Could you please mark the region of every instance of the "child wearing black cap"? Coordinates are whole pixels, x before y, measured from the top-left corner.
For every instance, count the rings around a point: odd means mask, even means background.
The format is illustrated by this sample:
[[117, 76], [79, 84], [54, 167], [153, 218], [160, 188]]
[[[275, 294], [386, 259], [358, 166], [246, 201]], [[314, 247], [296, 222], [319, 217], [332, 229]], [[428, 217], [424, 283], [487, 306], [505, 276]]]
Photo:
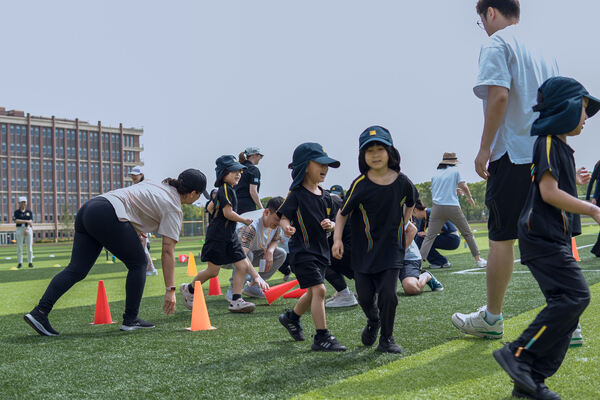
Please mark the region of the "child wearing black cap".
[[355, 179], [348, 193], [344, 204], [337, 216], [332, 253], [335, 258], [342, 258], [344, 251], [342, 236], [346, 220], [350, 215], [352, 252], [351, 261], [354, 271], [358, 300], [368, 320], [362, 334], [362, 342], [366, 347], [374, 344], [381, 326], [381, 335], [377, 351], [393, 353], [401, 353], [403, 349], [394, 342], [393, 331], [396, 307], [398, 302], [397, 287], [399, 272], [402, 268], [406, 247], [413, 241], [416, 231], [410, 220], [415, 202], [418, 197], [416, 189], [410, 180], [400, 172], [400, 156], [393, 144], [392, 138], [388, 130], [379, 126], [373, 126], [366, 129], [359, 137], [359, 168], [361, 175]]
[[310, 308], [316, 329], [312, 351], [345, 351], [346, 347], [340, 344], [335, 337], [331, 335], [327, 328], [324, 302], [326, 293], [324, 282], [325, 270], [330, 262], [330, 250], [327, 238], [327, 232], [331, 232], [335, 225], [333, 221], [336, 210], [328, 192], [318, 185], [324, 181], [329, 167], [338, 168], [341, 163], [329, 157], [319, 143], [305, 143], [298, 146], [293, 153], [293, 161], [290, 165], [293, 181], [286, 199], [279, 209], [278, 214], [281, 218], [281, 226], [286, 236], [290, 237], [289, 246], [292, 269], [302, 288], [308, 290], [297, 302], [293, 310], [288, 310], [279, 317], [279, 321], [288, 331], [294, 340], [299, 341], [305, 340], [300, 318]]
[[247, 273], [263, 290], [269, 287], [252, 266], [247, 258], [236, 233], [236, 223], [240, 222], [248, 226], [254, 221], [241, 217], [237, 212], [237, 200], [236, 193], [233, 187], [240, 181], [241, 171], [246, 167], [239, 163], [233, 155], [223, 155], [216, 160], [216, 174], [217, 178], [215, 185], [218, 189], [214, 202], [213, 219], [208, 227], [201, 255], [201, 260], [208, 263], [208, 267], [196, 275], [191, 283], [183, 283], [180, 288], [184, 303], [187, 308], [192, 309], [193, 305], [194, 281], [198, 281], [202, 283], [218, 275], [221, 265], [234, 264], [236, 268], [233, 279], [233, 295], [228, 310], [233, 313], [250, 313], [254, 311], [255, 305], [242, 299], [241, 293]]
[[587, 118], [593, 116], [600, 108], [600, 100], [591, 96], [579, 82], [571, 78], [555, 77], [547, 80], [538, 90], [538, 103], [533, 109], [540, 112], [539, 118], [532, 124], [531, 135], [538, 136], [533, 149], [532, 183], [526, 203], [519, 218], [518, 233], [521, 262], [529, 268], [546, 299], [547, 305], [518, 339], [493, 353], [496, 360], [515, 382], [513, 396], [539, 399], [560, 399], [559, 395], [545, 386], [545, 379], [551, 376], [558, 370], [568, 349], [571, 337], [581, 315], [590, 302], [590, 292], [585, 279], [572, 254], [571, 237], [581, 234], [579, 214], [590, 215], [600, 224], [600, 208], [594, 205], [578, 199], [576, 184], [585, 184], [590, 175], [583, 167], [576, 171], [572, 148], [567, 145], [567, 137], [579, 135]]

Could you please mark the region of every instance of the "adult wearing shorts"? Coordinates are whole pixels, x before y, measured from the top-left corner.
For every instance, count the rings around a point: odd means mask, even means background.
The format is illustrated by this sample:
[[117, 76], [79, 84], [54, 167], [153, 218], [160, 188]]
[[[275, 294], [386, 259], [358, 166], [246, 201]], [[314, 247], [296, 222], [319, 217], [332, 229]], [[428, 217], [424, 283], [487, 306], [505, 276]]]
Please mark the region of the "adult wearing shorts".
[[172, 314], [175, 308], [174, 263], [174, 250], [182, 228], [183, 215], [182, 204], [193, 204], [202, 194], [206, 186], [206, 176], [197, 169], [187, 169], [180, 174], [177, 179], [167, 178], [161, 183], [146, 182], [111, 191], [87, 201], [78, 212], [75, 219], [75, 233], [70, 264], [53, 278], [37, 306], [29, 313], [24, 316], [25, 321], [39, 334], [45, 336], [55, 336], [59, 334], [49, 323], [48, 316], [54, 305], [74, 284], [85, 278], [93, 266], [103, 246], [122, 261], [128, 270], [125, 286], [126, 291], [125, 308], [121, 330], [129, 331], [144, 328], [154, 328], [153, 324], [137, 318], [145, 284], [147, 259], [138, 234], [145, 232], [156, 232], [162, 236], [162, 268], [166, 289], [163, 308], [166, 314]]
[[558, 65], [554, 59], [546, 57], [540, 49], [544, 46], [543, 32], [535, 32], [535, 36], [527, 38], [519, 26], [520, 5], [518, 0], [479, 0], [476, 7], [477, 13], [481, 19], [480, 24], [490, 38], [481, 48], [479, 60], [479, 71], [474, 90], [475, 95], [484, 102], [484, 124], [480, 148], [474, 163], [476, 172], [487, 181], [485, 201], [488, 209], [489, 251], [486, 273], [487, 289], [487, 305], [470, 314], [455, 313], [452, 317], [453, 324], [462, 332], [480, 337], [500, 339], [503, 335], [502, 303], [512, 275], [514, 260], [514, 245], [517, 238], [517, 222], [527, 196], [531, 180], [531, 167], [534, 137], [530, 136], [531, 127], [538, 114], [531, 109], [537, 102], [538, 89], [546, 79], [558, 75]]

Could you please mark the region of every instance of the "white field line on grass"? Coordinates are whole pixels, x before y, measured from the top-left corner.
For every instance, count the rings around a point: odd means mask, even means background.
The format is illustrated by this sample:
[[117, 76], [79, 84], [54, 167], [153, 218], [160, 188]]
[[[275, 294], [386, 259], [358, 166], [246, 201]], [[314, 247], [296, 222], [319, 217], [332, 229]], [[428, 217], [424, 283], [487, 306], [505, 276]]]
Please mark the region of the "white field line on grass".
[[[450, 274], [485, 274], [485, 268], [471, 268], [473, 269], [469, 269], [453, 272]], [[595, 246], [592, 244], [589, 245], [577, 246], [577, 250]], [[591, 270], [587, 269], [589, 270], [581, 270], [584, 272], [600, 272], [600, 270]], [[513, 273], [530, 273], [530, 271], [513, 271]], [[515, 264], [520, 262], [520, 259], [515, 259], [514, 262]]]

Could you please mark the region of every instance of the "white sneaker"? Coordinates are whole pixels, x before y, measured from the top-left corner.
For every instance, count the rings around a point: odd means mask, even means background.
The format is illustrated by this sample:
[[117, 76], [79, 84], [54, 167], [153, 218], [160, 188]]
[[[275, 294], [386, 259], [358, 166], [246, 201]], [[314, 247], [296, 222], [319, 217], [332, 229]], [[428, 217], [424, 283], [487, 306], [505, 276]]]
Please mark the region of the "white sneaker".
[[442, 265], [434, 264], [430, 264], [429, 269], [439, 269], [444, 267]]
[[582, 329], [580, 324], [578, 324], [577, 327], [573, 333], [570, 342], [569, 346], [570, 348], [575, 347], [581, 347], [583, 344]]
[[478, 268], [486, 268], [487, 264], [487, 260], [486, 260], [482, 258], [478, 261], [476, 261], [476, 264]]
[[249, 313], [253, 312], [255, 308], [255, 304], [251, 303], [252, 302], [247, 302], [242, 298], [240, 298], [230, 303], [228, 310], [233, 313]]
[[186, 283], [182, 283], [180, 286], [180, 292], [182, 296], [183, 302], [186, 308], [191, 309], [189, 310], [193, 309], [193, 295], [189, 290], [188, 285], [190, 284]]
[[265, 298], [265, 296], [263, 292], [258, 285], [251, 285], [247, 283], [246, 283], [242, 291], [242, 294], [248, 297], [257, 298]]
[[158, 271], [155, 269], [151, 270], [147, 270], [146, 272], [146, 276], [154, 276], [158, 275]]
[[353, 293], [352, 292], [346, 293], [340, 293], [338, 292], [330, 301], [326, 302], [325, 307], [330, 308], [349, 307], [359, 305]]
[[452, 324], [463, 333], [483, 338], [494, 339], [501, 339], [503, 336], [503, 319], [501, 318], [493, 324], [488, 324], [484, 317], [486, 314], [486, 306], [483, 306], [475, 312], [468, 314], [456, 313], [452, 315]]

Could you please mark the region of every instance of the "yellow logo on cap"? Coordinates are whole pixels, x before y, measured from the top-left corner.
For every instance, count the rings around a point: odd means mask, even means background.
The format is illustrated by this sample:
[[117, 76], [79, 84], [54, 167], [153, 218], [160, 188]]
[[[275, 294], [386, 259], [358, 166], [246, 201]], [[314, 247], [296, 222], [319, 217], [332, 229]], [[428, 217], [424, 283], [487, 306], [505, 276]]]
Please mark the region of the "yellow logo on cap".
[[234, 162], [237, 162], [237, 160], [235, 156], [232, 157], [232, 158]]
[[327, 153], [326, 152], [323, 146], [322, 149], [323, 153]]
[[369, 132], [370, 136], [373, 136], [377, 134], [376, 130], [372, 130]]

